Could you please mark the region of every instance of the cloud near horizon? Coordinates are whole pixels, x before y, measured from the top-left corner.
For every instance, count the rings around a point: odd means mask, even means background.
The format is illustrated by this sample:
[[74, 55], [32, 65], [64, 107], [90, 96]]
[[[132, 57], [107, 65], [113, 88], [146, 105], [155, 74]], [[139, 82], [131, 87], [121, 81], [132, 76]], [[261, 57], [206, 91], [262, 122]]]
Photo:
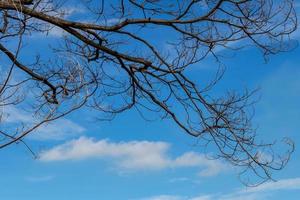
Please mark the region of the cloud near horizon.
[[170, 144], [165, 142], [157, 141], [158, 142], [146, 141], [113, 142], [106, 139], [98, 141], [92, 138], [84, 137], [80, 137], [80, 138], [66, 142], [66, 143], [56, 146], [39, 154], [39, 160], [45, 162], [63, 161], [72, 160], [81, 160], [95, 158], [107, 158], [113, 161], [117, 168], [128, 171], [147, 170], [161, 170], [171, 168], [194, 168], [199, 169], [199, 176], [213, 176], [218, 174], [226, 168], [224, 164], [216, 160], [209, 160], [205, 155], [190, 151], [173, 158], [167, 153], [170, 149]]
[[208, 194], [191, 197], [176, 195], [160, 195], [149, 197], [138, 199], [139, 200], [267, 200], [272, 199], [272, 195], [274, 195], [275, 194], [270, 192], [274, 191], [285, 190], [300, 190], [300, 177], [296, 178], [284, 179], [274, 182], [268, 182], [263, 184], [256, 187], [245, 189], [240, 189], [236, 191], [231, 193], [221, 194]]

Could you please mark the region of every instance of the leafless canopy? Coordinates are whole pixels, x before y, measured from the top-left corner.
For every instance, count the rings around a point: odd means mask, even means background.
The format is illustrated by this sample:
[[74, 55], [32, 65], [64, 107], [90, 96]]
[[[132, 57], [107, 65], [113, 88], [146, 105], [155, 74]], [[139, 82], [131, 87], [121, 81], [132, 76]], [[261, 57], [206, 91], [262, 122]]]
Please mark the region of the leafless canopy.
[[[219, 60], [218, 51], [225, 48], [238, 49], [247, 43], [256, 46], [265, 55], [272, 54], [289, 49], [289, 35], [296, 29], [297, 21], [292, 0], [139, 0], [86, 0], [65, 2], [56, 0], [0, 0], [0, 55], [1, 61], [0, 92], [0, 128], [1, 138], [0, 149], [15, 143], [23, 142], [24, 137], [43, 124], [55, 120], [83, 107], [93, 108], [101, 112], [106, 119], [111, 119], [117, 114], [133, 108], [142, 114], [146, 111], [155, 112], [159, 117], [172, 119], [184, 132], [215, 148], [214, 157], [226, 160], [236, 166], [241, 166], [242, 173], [254, 172], [261, 181], [269, 180], [274, 170], [282, 169], [286, 164], [293, 149], [293, 145], [289, 140], [284, 141], [291, 147], [284, 155], [278, 156], [272, 150], [273, 144], [257, 142], [255, 130], [251, 124], [252, 92], [247, 91], [243, 94], [229, 93], [216, 97], [211, 91], [223, 74], [222, 68], [217, 73], [216, 78], [206, 85], [198, 85], [187, 76], [186, 70], [209, 56]], [[6, 118], [17, 107], [25, 108], [34, 115], [32, 122], [24, 122], [13, 126], [5, 122]], [[39, 37], [48, 40], [52, 34], [60, 34], [49, 48], [33, 56], [32, 37]], [[74, 9], [81, 13], [84, 9], [85, 19], [71, 16]], [[81, 7], [74, 7], [80, 3]]]

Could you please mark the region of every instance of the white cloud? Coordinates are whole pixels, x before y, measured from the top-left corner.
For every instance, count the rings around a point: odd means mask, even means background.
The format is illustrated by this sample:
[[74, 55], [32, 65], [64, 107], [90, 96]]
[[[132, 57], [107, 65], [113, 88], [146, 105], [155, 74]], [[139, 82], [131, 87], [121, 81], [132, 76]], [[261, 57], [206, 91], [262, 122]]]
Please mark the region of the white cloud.
[[282, 190], [300, 190], [300, 178], [293, 178], [291, 179], [285, 179], [274, 182], [270, 182], [260, 185], [256, 187], [254, 187], [244, 191], [243, 193], [252, 193], [261, 192], [272, 191], [277, 190], [275, 191]]
[[[86, 9], [83, 7], [78, 5], [76, 6], [69, 6], [63, 7], [59, 9], [55, 9], [53, 4], [48, 2], [46, 3], [40, 3], [37, 9], [39, 11], [46, 13], [47, 15], [60, 17], [64, 19], [67, 19], [77, 14], [82, 14], [86, 13]], [[56, 38], [63, 37], [68, 35], [68, 33], [59, 27], [48, 24], [47, 31], [34, 33], [29, 37], [32, 38], [36, 38], [40, 39], [40, 37], [49, 37]], [[36, 19], [32, 19], [31, 18], [32, 22], [36, 21], [40, 21]], [[54, 9], [56, 11], [51, 11]]]
[[33, 134], [29, 135], [29, 138], [37, 140], [62, 140], [82, 134], [85, 130], [85, 128], [77, 124], [70, 120], [63, 118], [62, 118], [46, 124], [44, 124], [36, 130]]
[[170, 195], [160, 195], [152, 197], [146, 198], [142, 198], [139, 200], [174, 200], [172, 199], [179, 200], [265, 200], [272, 199], [272, 195], [275, 193], [271, 193], [272, 191], [287, 190], [300, 190], [300, 178], [293, 178], [289, 179], [283, 179], [276, 182], [269, 182], [253, 188], [248, 188], [247, 190], [243, 189], [238, 190], [235, 192], [224, 194], [214, 194], [202, 195], [191, 197], [175, 195], [174, 196]]
[[9, 123], [23, 122], [24, 123], [32, 122], [33, 118], [33, 117], [24, 111], [21, 110], [16, 108], [17, 107], [9, 106], [3, 106], [4, 122]]
[[[70, 137], [77, 136], [84, 132], [85, 128], [79, 125], [68, 119], [61, 118], [52, 122], [44, 124], [39, 127], [33, 132], [27, 137], [35, 140], [62, 140]], [[13, 127], [22, 124], [28, 127], [34, 124], [39, 121], [39, 120], [32, 115], [32, 114], [25, 111], [12, 106], [6, 106], [3, 111], [5, 114], [3, 120], [4, 123]]]
[[221, 162], [214, 160], [208, 160], [205, 155], [193, 152], [188, 152], [176, 158], [171, 158], [168, 154], [170, 147], [169, 143], [162, 142], [140, 141], [118, 142], [112, 142], [108, 140], [101, 140], [97, 141], [91, 138], [81, 137], [79, 139], [73, 140], [60, 145], [46, 151], [41, 152], [40, 156], [40, 160], [46, 162], [68, 160], [79, 160], [91, 158], [108, 158], [114, 161], [118, 168], [125, 170], [161, 170], [169, 168], [196, 168], [200, 170], [199, 175], [202, 176], [211, 176], [216, 175], [226, 167]]
[[76, 6], [67, 6], [69, 7], [65, 7], [61, 9], [64, 14], [65, 19], [66, 18], [76, 14], [82, 14], [87, 12], [87, 11], [84, 7]]
[[[74, 15], [78, 14], [82, 14], [86, 12], [86, 10], [82, 7], [68, 6], [70, 7], [64, 7], [60, 9], [60, 13], [61, 11], [63, 14], [62, 18], [66, 19], [73, 16]], [[51, 26], [49, 30], [50, 31], [48, 31], [44, 33], [39, 34], [40, 36], [57, 37], [63, 37], [68, 35], [68, 33], [62, 29], [56, 26]]]
[[284, 179], [274, 182], [268, 182], [260, 185], [256, 187], [252, 187], [244, 189], [241, 189], [236, 192], [229, 194], [222, 195], [218, 198], [216, 199], [223, 200], [266, 200], [271, 198], [272, 196], [272, 192], [276, 191], [285, 190], [300, 190], [300, 178], [292, 178], [290, 179]]
[[109, 26], [117, 24], [122, 22], [124, 19], [120, 18], [109, 18], [109, 19], [101, 21], [100, 23], [105, 25], [109, 25]]
[[217, 174], [221, 171], [224, 166], [217, 164], [215, 160], [208, 160], [208, 159], [205, 155], [201, 154], [198, 154], [194, 152], [188, 152], [177, 158], [173, 161], [174, 165], [174, 166], [181, 167], [195, 167], [200, 165], [205, 162], [206, 168], [199, 172], [199, 175], [202, 176], [213, 176]]
[[176, 177], [169, 180], [170, 183], [181, 182], [189, 181], [190, 179], [186, 177]]

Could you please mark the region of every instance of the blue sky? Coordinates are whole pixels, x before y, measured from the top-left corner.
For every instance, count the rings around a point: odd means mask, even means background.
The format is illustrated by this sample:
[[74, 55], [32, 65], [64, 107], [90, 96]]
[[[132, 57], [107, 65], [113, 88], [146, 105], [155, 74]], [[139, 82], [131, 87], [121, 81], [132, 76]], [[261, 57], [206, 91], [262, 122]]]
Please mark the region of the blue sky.
[[[296, 149], [289, 163], [285, 169], [274, 174], [276, 181], [267, 183], [254, 188], [247, 188], [239, 181], [237, 170], [222, 161], [206, 159], [203, 149], [199, 148], [196, 140], [186, 135], [170, 121], [162, 121], [146, 122], [134, 111], [129, 111], [118, 116], [112, 122], [101, 122], [94, 120], [98, 113], [88, 110], [78, 111], [56, 122], [42, 127], [34, 134], [25, 139], [35, 152], [39, 155], [39, 159], [33, 159], [31, 154], [21, 145], [13, 145], [0, 151], [0, 183], [1, 199], [10, 200], [22, 199], [27, 200], [72, 200], [86, 199], [93, 200], [99, 199], [128, 200], [255, 200], [278, 199], [297, 200], [300, 196], [300, 152], [299, 148], [300, 140], [299, 132], [300, 116], [299, 104], [300, 100], [300, 47], [292, 51], [270, 56], [267, 64], [258, 49], [249, 47], [234, 53], [230, 52], [231, 56], [221, 61], [228, 67], [224, 77], [216, 88], [216, 92], [223, 92], [229, 89], [241, 90], [246, 86], [250, 88], [261, 87], [259, 93], [261, 97], [256, 106], [256, 114], [253, 120], [259, 127], [259, 137], [270, 140], [279, 140], [285, 137], [290, 137], [296, 143]], [[195, 79], [207, 76], [215, 72], [216, 63], [208, 58], [205, 62], [194, 66], [188, 72], [191, 77]], [[47, 40], [41, 41], [45, 36], [35, 36], [29, 40], [37, 48], [25, 54], [30, 54], [42, 47], [48, 45]], [[17, 109], [9, 108], [15, 120], [26, 122], [30, 121], [28, 114]], [[63, 34], [58, 30], [54, 30], [47, 37], [50, 41], [54, 41]], [[297, 41], [300, 37], [299, 29], [292, 37]], [[75, 7], [72, 12], [79, 14], [85, 11]]]

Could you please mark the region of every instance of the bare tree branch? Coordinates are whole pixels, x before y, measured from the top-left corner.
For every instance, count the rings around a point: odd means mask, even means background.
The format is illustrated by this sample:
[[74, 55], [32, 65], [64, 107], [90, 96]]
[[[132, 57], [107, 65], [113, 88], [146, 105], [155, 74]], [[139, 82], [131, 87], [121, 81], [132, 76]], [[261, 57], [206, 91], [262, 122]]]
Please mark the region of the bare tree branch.
[[[240, 49], [246, 44], [252, 44], [262, 51], [264, 56], [290, 50], [289, 35], [297, 28], [297, 19], [292, 0], [197, 0], [181, 1], [119, 0], [113, 4], [108, 1], [84, 1], [90, 20], [73, 20], [67, 17], [65, 9], [61, 2], [53, 0], [0, 0], [0, 57], [6, 60], [0, 82], [0, 108], [1, 138], [0, 149], [19, 141], [23, 143], [24, 137], [42, 125], [57, 119], [85, 106], [98, 110], [109, 120], [118, 114], [135, 107], [142, 115], [147, 112], [154, 112], [162, 118], [169, 118], [186, 133], [204, 142], [205, 146], [213, 146], [215, 150], [214, 158], [225, 160], [236, 166], [241, 166], [241, 173], [247, 175], [252, 171], [259, 179], [258, 183], [272, 179], [272, 172], [283, 168], [289, 159], [294, 147], [292, 141], [285, 140], [289, 148], [284, 156], [273, 151], [273, 143], [269, 144], [257, 141], [256, 130], [251, 123], [254, 92], [245, 90], [244, 94], [230, 92], [220, 97], [215, 97], [211, 90], [222, 77], [224, 70], [220, 68], [215, 78], [207, 85], [200, 85], [189, 78], [185, 70], [212, 55], [219, 62], [219, 48]], [[21, 38], [50, 34], [54, 28], [64, 33], [50, 49], [54, 55], [44, 60], [38, 55], [29, 62], [20, 56], [18, 52], [27, 51], [32, 45], [30, 39], [26, 40], [27, 46], [23, 45]], [[9, 106], [23, 107], [29, 104], [34, 121], [28, 124], [21, 123], [16, 127], [7, 126], [5, 120], [6, 114], [9, 114]], [[170, 50], [161, 47], [166, 44], [170, 46]], [[18, 46], [12, 45], [14, 41], [20, 41]], [[41, 52], [42, 56], [47, 57], [46, 53]]]

